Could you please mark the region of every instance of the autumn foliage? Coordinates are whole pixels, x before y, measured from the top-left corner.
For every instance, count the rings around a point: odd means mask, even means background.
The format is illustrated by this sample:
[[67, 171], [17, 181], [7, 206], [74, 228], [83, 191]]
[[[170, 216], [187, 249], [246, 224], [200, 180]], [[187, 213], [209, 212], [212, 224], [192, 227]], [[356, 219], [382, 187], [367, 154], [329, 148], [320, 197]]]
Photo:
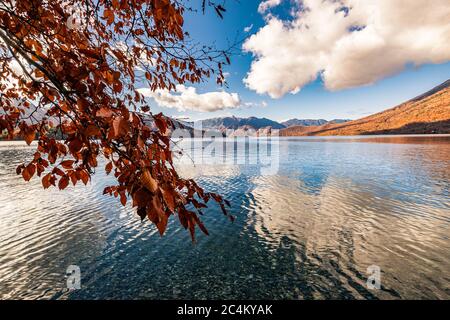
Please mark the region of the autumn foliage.
[[[87, 0], [83, 1], [65, 0], [10, 0], [0, 2], [0, 85], [1, 91], [0, 132], [6, 132], [9, 138], [21, 137], [29, 144], [37, 138], [37, 149], [32, 160], [17, 167], [17, 171], [27, 182], [35, 176], [39, 176], [45, 189], [54, 186], [62, 190], [78, 183], [87, 184], [97, 168], [99, 156], [106, 158], [105, 172], [116, 177], [117, 184], [105, 188], [104, 193], [119, 198], [124, 206], [129, 198], [142, 219], [148, 217], [163, 235], [170, 215], [176, 215], [184, 228], [189, 229], [193, 239], [196, 225], [207, 234], [206, 229], [199, 218], [201, 211], [211, 199], [218, 203], [225, 215], [231, 218], [224, 206], [230, 204], [218, 194], [206, 192], [193, 180], [180, 178], [174, 167], [169, 130], [173, 122], [161, 114], [151, 114], [149, 106], [136, 89], [138, 84], [145, 82], [154, 90], [161, 88], [172, 90], [176, 84], [200, 82], [204, 77], [215, 76], [218, 83], [223, 83], [222, 64], [229, 60], [222, 51], [199, 49], [188, 40], [183, 28], [183, 14], [187, 8], [183, 2], [170, 0]], [[151, 123], [144, 121], [143, 113], [152, 118]], [[224, 10], [221, 6], [212, 5], [221, 14]]]

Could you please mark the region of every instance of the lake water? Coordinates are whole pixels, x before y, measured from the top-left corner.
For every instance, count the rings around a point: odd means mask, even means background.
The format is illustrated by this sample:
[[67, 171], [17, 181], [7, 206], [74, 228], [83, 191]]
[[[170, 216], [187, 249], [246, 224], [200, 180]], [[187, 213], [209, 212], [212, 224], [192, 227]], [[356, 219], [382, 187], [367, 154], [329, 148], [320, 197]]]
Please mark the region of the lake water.
[[[221, 193], [234, 204], [230, 211], [238, 218], [231, 224], [215, 205], [205, 211], [203, 219], [210, 233], [210, 237], [197, 232], [197, 244], [193, 245], [187, 233], [173, 217], [166, 233], [162, 238], [148, 220], [142, 223], [131, 207], [122, 207], [116, 199], [101, 195], [104, 187], [112, 182], [100, 171], [88, 186], [71, 187], [64, 191], [44, 191], [36, 178], [27, 183], [15, 174], [15, 166], [31, 157], [33, 150], [22, 142], [0, 142], [0, 299], [170, 299], [174, 298], [201, 299], [386, 299], [410, 298], [417, 299], [450, 299], [450, 136], [431, 137], [287, 138], [274, 142], [271, 150], [278, 160], [275, 173], [263, 174], [259, 165], [254, 163], [193, 165], [181, 160], [178, 168], [184, 176], [193, 177], [207, 190]], [[79, 266], [81, 274], [81, 289], [68, 291], [66, 283], [66, 270], [71, 265]], [[378, 266], [381, 272], [381, 288], [375, 291], [367, 286], [369, 266]], [[190, 142], [184, 142], [184, 148], [189, 150]], [[244, 144], [238, 139], [235, 145]]]

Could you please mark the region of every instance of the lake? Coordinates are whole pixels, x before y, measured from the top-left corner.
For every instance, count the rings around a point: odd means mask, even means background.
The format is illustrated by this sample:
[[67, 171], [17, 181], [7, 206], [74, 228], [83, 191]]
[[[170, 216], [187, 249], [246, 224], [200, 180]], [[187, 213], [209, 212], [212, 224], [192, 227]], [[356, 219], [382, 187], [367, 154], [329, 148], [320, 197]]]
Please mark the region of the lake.
[[[233, 152], [233, 161], [202, 162], [195, 165], [183, 155], [177, 165], [182, 176], [195, 178], [206, 190], [220, 193], [232, 203], [231, 213], [237, 217], [234, 223], [228, 221], [217, 206], [212, 205], [202, 218], [211, 235], [206, 236], [197, 231], [197, 243], [193, 245], [188, 234], [173, 216], [164, 237], [160, 237], [155, 227], [147, 221], [142, 222], [130, 206], [122, 207], [117, 199], [102, 195], [103, 188], [112, 182], [100, 169], [90, 184], [73, 186], [63, 191], [42, 189], [39, 179], [26, 183], [15, 172], [16, 165], [32, 157], [33, 149], [20, 142], [0, 142], [0, 299], [305, 299], [450, 299], [450, 136], [372, 137], [286, 138], [265, 142], [276, 164], [269, 173], [262, 170], [263, 165], [254, 161], [256, 139], [226, 142], [246, 151], [247, 159]], [[67, 290], [67, 270], [71, 266], [79, 267], [81, 290]], [[209, 150], [205, 145], [196, 145], [191, 141], [183, 141], [179, 144], [187, 154], [196, 150]], [[378, 268], [379, 289], [368, 286], [368, 280]], [[222, 156], [227, 159], [232, 150], [227, 148]]]

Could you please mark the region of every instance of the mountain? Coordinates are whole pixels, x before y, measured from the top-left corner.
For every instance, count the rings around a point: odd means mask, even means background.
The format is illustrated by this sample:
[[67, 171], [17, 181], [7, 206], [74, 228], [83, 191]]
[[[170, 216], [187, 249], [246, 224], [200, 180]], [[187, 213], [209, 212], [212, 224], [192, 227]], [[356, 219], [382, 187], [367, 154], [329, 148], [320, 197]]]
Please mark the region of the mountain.
[[296, 126], [319, 126], [328, 123], [328, 121], [323, 119], [314, 120], [312, 119], [298, 119], [294, 118], [283, 122], [280, 124], [283, 124], [286, 128]]
[[201, 122], [203, 129], [213, 129], [223, 131], [228, 129], [235, 130], [244, 128], [258, 130], [263, 128], [270, 127], [274, 129], [282, 129], [286, 127], [275, 121], [269, 119], [252, 117], [248, 118], [228, 117], [222, 117], [220, 118], [215, 118], [203, 120]]
[[329, 123], [344, 123], [352, 120], [344, 119], [336, 119], [329, 121], [322, 119], [291, 119], [280, 123], [283, 125], [287, 128], [295, 126], [318, 126], [323, 125]]
[[228, 117], [223, 117], [219, 118], [215, 118], [203, 120], [201, 122], [203, 129], [216, 130], [223, 132], [227, 131], [230, 133], [237, 135], [242, 135], [251, 131], [271, 132], [269, 130], [279, 130], [294, 126], [318, 126], [330, 123], [343, 123], [351, 120], [336, 119], [331, 121], [329, 121], [322, 119], [291, 119], [281, 123], [265, 118], [260, 118], [252, 117], [248, 118]]
[[450, 133], [450, 79], [442, 84], [423, 94], [417, 97], [391, 109], [357, 120], [341, 123], [329, 123], [318, 126], [296, 126], [287, 128], [279, 131], [281, 136], [293, 136], [316, 135], [324, 136], [343, 135], [364, 135], [387, 134], [425, 134]]

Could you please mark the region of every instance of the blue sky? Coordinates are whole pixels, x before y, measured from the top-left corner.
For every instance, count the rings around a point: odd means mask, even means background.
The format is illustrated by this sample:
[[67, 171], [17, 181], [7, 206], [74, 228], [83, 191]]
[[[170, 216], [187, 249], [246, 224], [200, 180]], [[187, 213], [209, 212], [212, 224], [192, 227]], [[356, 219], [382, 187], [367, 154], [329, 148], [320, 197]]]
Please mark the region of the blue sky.
[[[356, 119], [387, 109], [423, 93], [450, 78], [450, 62], [434, 64], [426, 63], [418, 65], [409, 62], [404, 69], [387, 75], [373, 84], [359, 86], [355, 88], [345, 88], [331, 91], [325, 88], [324, 81], [320, 78], [303, 86], [300, 91], [294, 94], [288, 93], [277, 99], [271, 98], [267, 93], [259, 94], [245, 85], [243, 81], [250, 69], [252, 63], [255, 59], [251, 53], [243, 52], [240, 45], [238, 52], [232, 57], [232, 64], [226, 67], [228, 88], [219, 88], [214, 81], [208, 81], [199, 85], [195, 85], [199, 94], [213, 91], [224, 91], [238, 94], [241, 101], [241, 106], [212, 112], [180, 111], [175, 108], [164, 107], [153, 101], [152, 106], [153, 112], [160, 112], [174, 117], [186, 116], [193, 120], [234, 115], [238, 117], [264, 117], [279, 121], [295, 118], [321, 118], [329, 120], [337, 118]], [[281, 5], [273, 9], [265, 15], [258, 13], [258, 7], [261, 1], [253, 0], [230, 1], [226, 2], [225, 18], [221, 20], [211, 10], [204, 15], [200, 13], [187, 13], [185, 21], [185, 25], [192, 38], [206, 44], [214, 43], [219, 47], [226, 47], [228, 42], [237, 39], [245, 39], [256, 33], [267, 24], [272, 16], [284, 21], [289, 21], [295, 19], [289, 14], [292, 10], [292, 1], [282, 1]], [[253, 26], [249, 32], [244, 32], [244, 28]], [[278, 64], [274, 63], [273, 68], [277, 68]]]

